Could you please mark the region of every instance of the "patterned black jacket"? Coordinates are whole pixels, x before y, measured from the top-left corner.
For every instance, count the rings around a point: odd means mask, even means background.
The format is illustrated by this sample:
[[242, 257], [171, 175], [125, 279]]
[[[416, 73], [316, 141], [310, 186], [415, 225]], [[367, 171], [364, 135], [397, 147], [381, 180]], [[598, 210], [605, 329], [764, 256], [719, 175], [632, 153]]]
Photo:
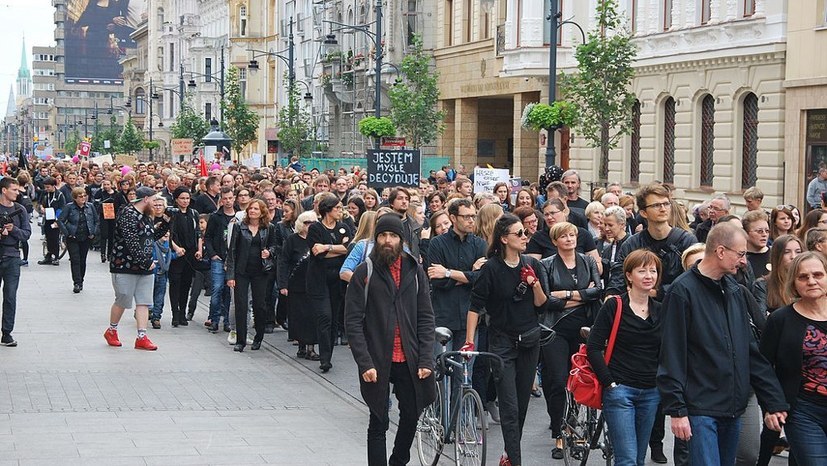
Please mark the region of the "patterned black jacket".
[[113, 250], [110, 258], [110, 272], [141, 275], [149, 275], [153, 273], [150, 269], [152, 262], [152, 250], [154, 242], [164, 236], [170, 227], [166, 221], [160, 222], [157, 227], [152, 223], [152, 219], [140, 212], [133, 205], [127, 205], [117, 213]]

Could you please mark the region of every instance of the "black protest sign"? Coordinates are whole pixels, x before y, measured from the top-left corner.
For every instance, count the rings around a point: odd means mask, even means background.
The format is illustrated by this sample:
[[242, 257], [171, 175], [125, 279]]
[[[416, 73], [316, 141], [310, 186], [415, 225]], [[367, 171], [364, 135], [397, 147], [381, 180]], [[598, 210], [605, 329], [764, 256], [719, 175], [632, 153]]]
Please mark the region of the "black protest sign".
[[367, 163], [368, 179], [368, 186], [377, 189], [400, 186], [407, 187], [418, 187], [420, 182], [421, 164], [421, 154], [419, 150], [380, 150], [370, 149], [368, 153]]

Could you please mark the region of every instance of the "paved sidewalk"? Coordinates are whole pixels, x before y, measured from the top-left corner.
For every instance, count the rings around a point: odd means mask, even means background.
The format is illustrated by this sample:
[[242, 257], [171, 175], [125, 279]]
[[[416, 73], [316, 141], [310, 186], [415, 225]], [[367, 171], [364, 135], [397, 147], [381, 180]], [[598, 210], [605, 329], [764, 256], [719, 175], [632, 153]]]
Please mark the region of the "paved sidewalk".
[[113, 296], [107, 264], [101, 264], [97, 253], [90, 252], [85, 290], [73, 295], [68, 259], [58, 267], [35, 265], [39, 248], [32, 248], [31, 266], [22, 269], [15, 337], [20, 346], [0, 349], [0, 465], [59, 464], [205, 464], [364, 465], [366, 407], [288, 359], [270, 351], [234, 353], [228, 345], [225, 332], [212, 336], [199, 325], [206, 311], [201, 311], [189, 327], [170, 328], [168, 309], [163, 329], [149, 332], [159, 351], [147, 352], [134, 350], [135, 322], [126, 314], [119, 327], [123, 348], [109, 348], [102, 337]]

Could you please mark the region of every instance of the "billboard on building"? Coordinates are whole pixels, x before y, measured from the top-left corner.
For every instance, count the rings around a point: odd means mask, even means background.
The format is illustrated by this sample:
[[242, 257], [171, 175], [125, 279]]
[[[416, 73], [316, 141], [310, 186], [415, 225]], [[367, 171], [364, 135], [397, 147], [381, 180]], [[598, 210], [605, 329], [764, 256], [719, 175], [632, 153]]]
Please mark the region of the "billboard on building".
[[136, 45], [130, 35], [140, 23], [146, 20], [147, 0], [67, 0], [65, 28], [65, 81], [71, 83], [122, 84], [122, 67], [118, 61], [126, 55], [128, 49], [134, 49]]

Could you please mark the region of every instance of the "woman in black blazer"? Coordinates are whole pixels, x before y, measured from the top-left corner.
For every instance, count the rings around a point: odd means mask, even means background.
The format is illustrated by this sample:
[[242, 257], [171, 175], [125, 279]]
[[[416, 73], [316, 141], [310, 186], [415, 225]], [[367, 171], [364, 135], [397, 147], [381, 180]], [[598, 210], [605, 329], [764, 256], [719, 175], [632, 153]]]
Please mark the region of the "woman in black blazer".
[[577, 350], [581, 342], [580, 327], [591, 325], [603, 294], [600, 273], [595, 260], [590, 256], [577, 252], [578, 227], [568, 222], [559, 222], [552, 226], [549, 233], [552, 242], [557, 249], [557, 253], [541, 261], [548, 278], [549, 297], [546, 310], [552, 314], [551, 323], [556, 333], [555, 338], [541, 348], [543, 390], [550, 419], [550, 427], [553, 435], [558, 441], [552, 451], [552, 458], [562, 459], [561, 425], [566, 403], [565, 389], [567, 377], [570, 369], [570, 358]]
[[276, 243], [276, 229], [270, 222], [270, 213], [265, 203], [257, 198], [250, 202], [245, 210], [245, 217], [243, 221], [235, 224], [232, 230], [226, 265], [227, 269], [226, 274], [227, 286], [234, 289], [237, 342], [234, 347], [234, 351], [243, 352], [247, 339], [248, 287], [252, 288], [253, 313], [256, 333], [251, 349], [256, 350], [260, 349], [264, 334], [266, 302], [271, 275], [275, 273]]
[[781, 308], [770, 314], [761, 341], [761, 351], [774, 367], [791, 409], [786, 420], [785, 429], [791, 452], [799, 466], [827, 465], [827, 295], [827, 261], [820, 253], [806, 252], [795, 258], [790, 267], [786, 283], [788, 292], [796, 300], [793, 304]]

